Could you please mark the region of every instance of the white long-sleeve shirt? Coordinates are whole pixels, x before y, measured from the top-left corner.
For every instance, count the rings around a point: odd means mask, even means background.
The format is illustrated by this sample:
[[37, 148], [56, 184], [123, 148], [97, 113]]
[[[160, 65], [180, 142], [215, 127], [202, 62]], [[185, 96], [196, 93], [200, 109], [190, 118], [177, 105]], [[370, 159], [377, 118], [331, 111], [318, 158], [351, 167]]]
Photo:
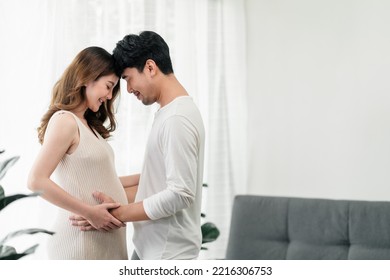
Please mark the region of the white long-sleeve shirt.
[[202, 119], [199, 111], [190, 96], [185, 96], [177, 98], [156, 112], [154, 121], [147, 145], [144, 164], [135, 201], [143, 201], [145, 211], [151, 221], [134, 222], [134, 231], [133, 242], [137, 253], [140, 259], [194, 259], [198, 257], [201, 244], [201, 236], [200, 213], [203, 177], [205, 132]]

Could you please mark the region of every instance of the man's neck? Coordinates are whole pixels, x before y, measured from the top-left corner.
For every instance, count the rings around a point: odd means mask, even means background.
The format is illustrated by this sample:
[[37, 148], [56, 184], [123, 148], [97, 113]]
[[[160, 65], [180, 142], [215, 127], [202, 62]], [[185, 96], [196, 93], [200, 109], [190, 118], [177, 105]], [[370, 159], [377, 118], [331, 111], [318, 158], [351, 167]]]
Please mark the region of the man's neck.
[[160, 107], [163, 107], [171, 102], [178, 97], [183, 96], [188, 96], [188, 94], [184, 87], [183, 87], [173, 74], [169, 74], [171, 75], [166, 76], [162, 82], [161, 81], [161, 86], [160, 99], [158, 103], [160, 104]]

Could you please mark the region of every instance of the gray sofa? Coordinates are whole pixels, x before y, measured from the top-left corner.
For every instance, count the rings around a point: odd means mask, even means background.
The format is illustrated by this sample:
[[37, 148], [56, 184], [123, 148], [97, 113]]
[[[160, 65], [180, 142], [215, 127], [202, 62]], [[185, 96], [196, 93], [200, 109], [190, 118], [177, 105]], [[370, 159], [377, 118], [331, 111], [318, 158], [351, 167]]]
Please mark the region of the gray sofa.
[[291, 259], [311, 259], [315, 260], [326, 259], [331, 260], [360, 259], [367, 260], [390, 259], [390, 202], [358, 201], [319, 199], [257, 196], [251, 195], [240, 195], [235, 197], [233, 207], [230, 231], [226, 259], [266, 259], [270, 260]]

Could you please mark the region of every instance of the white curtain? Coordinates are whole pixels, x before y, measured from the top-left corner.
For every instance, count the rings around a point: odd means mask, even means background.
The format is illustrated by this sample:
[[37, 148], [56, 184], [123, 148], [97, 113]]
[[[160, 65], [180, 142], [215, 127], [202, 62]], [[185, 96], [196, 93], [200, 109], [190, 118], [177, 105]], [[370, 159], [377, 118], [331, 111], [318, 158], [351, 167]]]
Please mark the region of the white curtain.
[[[208, 251], [202, 251], [200, 258], [224, 258], [228, 236], [232, 201], [234, 194], [246, 192], [246, 60], [244, 0], [144, 0], [88, 0], [84, 1], [70, 0], [34, 0], [30, 1], [14, 0], [7, 1], [1, 0], [0, 5], [0, 37], [1, 43], [0, 62], [0, 78], [2, 86], [0, 104], [0, 119], [1, 123], [0, 148], [7, 151], [2, 158], [20, 154], [21, 158], [1, 182], [7, 193], [28, 192], [25, 186], [28, 171], [39, 149], [35, 129], [48, 104], [51, 87], [74, 56], [82, 49], [91, 45], [101, 46], [111, 52], [117, 41], [129, 33], [137, 33], [143, 30], [154, 30], [163, 36], [170, 47], [175, 74], [199, 106], [206, 126], [206, 159], [204, 180], [209, 186], [204, 192], [203, 211], [206, 215], [205, 221], [215, 222], [222, 234], [217, 241], [206, 245]], [[117, 172], [122, 175], [140, 171], [148, 132], [157, 106], [146, 107], [126, 92], [124, 83], [117, 109], [118, 128], [110, 142], [116, 153]], [[54, 216], [53, 207], [39, 198], [14, 203], [0, 213], [0, 237], [14, 229], [39, 226], [49, 228]], [[45, 258], [45, 237], [27, 237], [14, 243], [23, 249], [35, 241], [41, 244], [41, 249], [30, 258]], [[129, 250], [133, 249], [130, 241]]]

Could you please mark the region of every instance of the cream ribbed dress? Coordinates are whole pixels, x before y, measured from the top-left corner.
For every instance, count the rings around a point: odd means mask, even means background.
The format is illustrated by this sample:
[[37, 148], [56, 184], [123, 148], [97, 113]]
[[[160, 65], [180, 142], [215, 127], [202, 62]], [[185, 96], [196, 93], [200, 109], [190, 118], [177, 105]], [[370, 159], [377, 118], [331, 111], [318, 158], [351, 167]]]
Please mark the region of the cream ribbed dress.
[[[66, 111], [60, 111], [55, 114], [64, 113], [69, 113], [73, 115], [77, 123], [79, 129], [80, 139], [78, 146], [72, 154], [64, 156], [54, 172], [54, 181], [72, 196], [76, 197], [89, 204], [94, 205], [98, 204], [96, 200], [92, 197], [92, 192], [96, 190], [101, 191], [112, 197], [116, 201], [122, 204], [127, 204], [127, 200], [126, 195], [115, 170], [114, 155], [112, 148], [96, 131], [96, 137], [90, 129], [85, 126], [78, 117], [71, 113]], [[52, 230], [56, 233], [48, 239], [48, 255], [50, 259], [72, 259], [77, 260], [81, 259], [100, 260], [112, 259], [116, 260], [123, 259], [128, 259], [126, 241], [126, 228], [122, 228], [108, 232], [92, 231], [81, 231], [76, 227], [72, 226], [69, 220], [71, 213], [63, 209], [59, 208], [58, 214]]]

